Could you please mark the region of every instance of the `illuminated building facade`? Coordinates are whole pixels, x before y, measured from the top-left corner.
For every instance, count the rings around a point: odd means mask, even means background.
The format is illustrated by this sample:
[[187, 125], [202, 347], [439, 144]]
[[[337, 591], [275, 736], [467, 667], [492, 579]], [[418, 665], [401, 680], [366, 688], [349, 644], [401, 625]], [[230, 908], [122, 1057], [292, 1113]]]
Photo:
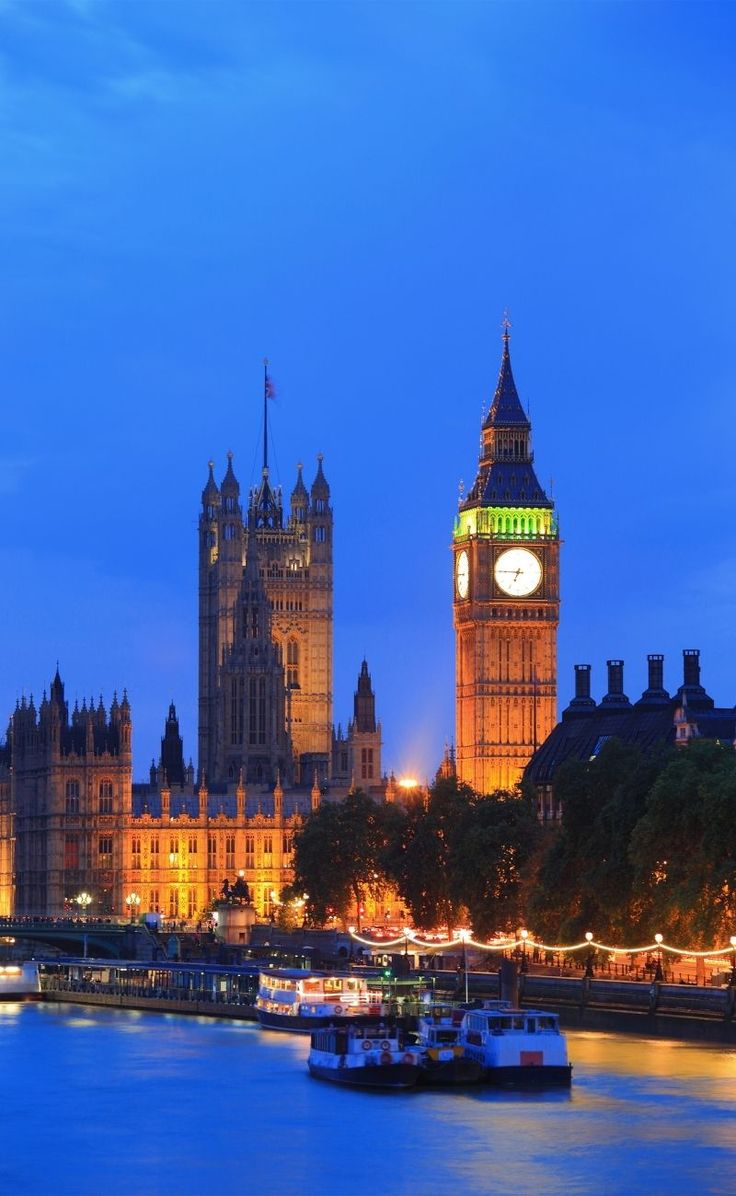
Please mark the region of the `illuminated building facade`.
[[[293, 838], [304, 817], [324, 800], [342, 800], [353, 781], [327, 786], [314, 775], [311, 788], [285, 789], [277, 770], [275, 785], [248, 785], [242, 769], [233, 783], [210, 785], [203, 776], [197, 784], [192, 763], [186, 764], [175, 706], [169, 706], [158, 764], [152, 764], [148, 783], [132, 784], [131, 711], [126, 695], [106, 712], [103, 703], [84, 703], [70, 715], [58, 669], [47, 698], [45, 694], [37, 712], [33, 700], [20, 702], [10, 722], [6, 745], [0, 746], [0, 914], [64, 916], [72, 912], [111, 917], [156, 910], [169, 919], [196, 923], [220, 894], [224, 880], [244, 875], [258, 916], [268, 919], [292, 878]], [[380, 725], [375, 718], [375, 700], [364, 661], [355, 696], [355, 713], [346, 737], [335, 737], [340, 764], [345, 750], [356, 784], [380, 800], [393, 800], [397, 787], [380, 776]], [[391, 895], [379, 903], [382, 911], [398, 902]], [[77, 901], [82, 893], [91, 899], [88, 908]], [[378, 906], [367, 914], [378, 917]]]
[[559, 618], [559, 536], [554, 506], [541, 487], [534, 471], [530, 421], [520, 402], [511, 369], [508, 323], [505, 324], [501, 369], [491, 407], [483, 423], [477, 480], [459, 505], [452, 543], [454, 574], [453, 598], [456, 668], [456, 763], [458, 776], [481, 794], [512, 787], [518, 782], [537, 747], [545, 740], [556, 723], [557, 633]]

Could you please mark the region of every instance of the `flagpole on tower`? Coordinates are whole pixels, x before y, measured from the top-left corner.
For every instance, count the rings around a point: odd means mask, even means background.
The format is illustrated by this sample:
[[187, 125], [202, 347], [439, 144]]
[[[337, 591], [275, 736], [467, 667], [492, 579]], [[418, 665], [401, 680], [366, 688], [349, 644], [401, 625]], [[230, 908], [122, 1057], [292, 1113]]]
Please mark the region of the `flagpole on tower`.
[[265, 474], [268, 468], [268, 457], [267, 438], [268, 434], [267, 405], [269, 387], [268, 382], [268, 367], [269, 363], [268, 358], [263, 358], [264, 370], [264, 432], [263, 461], [263, 469]]

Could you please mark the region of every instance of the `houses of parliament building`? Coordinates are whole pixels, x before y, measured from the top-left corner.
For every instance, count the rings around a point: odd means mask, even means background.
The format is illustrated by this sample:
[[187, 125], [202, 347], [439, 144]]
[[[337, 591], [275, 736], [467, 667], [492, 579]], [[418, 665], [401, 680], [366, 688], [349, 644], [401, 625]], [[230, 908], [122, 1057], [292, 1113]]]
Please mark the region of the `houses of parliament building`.
[[128, 698], [83, 702], [70, 711], [59, 669], [38, 706], [24, 698], [15, 708], [0, 755], [0, 914], [63, 916], [84, 907], [91, 914], [118, 916], [141, 909], [175, 919], [198, 920], [219, 895], [224, 879], [245, 875], [258, 915], [268, 917], [292, 877], [293, 835], [303, 818], [323, 800], [339, 800], [353, 785], [382, 798], [394, 790], [381, 771], [381, 733], [368, 666], [362, 663], [347, 731], [332, 729], [333, 643], [332, 507], [321, 456], [309, 490], [299, 467], [287, 510], [280, 489], [272, 486], [265, 451], [261, 479], [243, 504], [231, 453], [219, 486], [211, 462], [199, 516], [199, 770], [186, 763], [175, 706], [168, 708], [159, 761], [152, 763], [146, 784], [132, 783], [132, 713]]

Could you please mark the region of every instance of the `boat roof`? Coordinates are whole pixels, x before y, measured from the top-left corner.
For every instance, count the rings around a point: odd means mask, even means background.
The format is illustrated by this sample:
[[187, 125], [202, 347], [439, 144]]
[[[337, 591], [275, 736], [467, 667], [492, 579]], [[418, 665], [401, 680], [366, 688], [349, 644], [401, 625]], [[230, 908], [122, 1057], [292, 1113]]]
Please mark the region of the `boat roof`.
[[261, 967], [259, 970], [260, 974], [267, 977], [289, 979], [324, 978], [328, 973], [308, 969], [290, 968], [267, 968]]

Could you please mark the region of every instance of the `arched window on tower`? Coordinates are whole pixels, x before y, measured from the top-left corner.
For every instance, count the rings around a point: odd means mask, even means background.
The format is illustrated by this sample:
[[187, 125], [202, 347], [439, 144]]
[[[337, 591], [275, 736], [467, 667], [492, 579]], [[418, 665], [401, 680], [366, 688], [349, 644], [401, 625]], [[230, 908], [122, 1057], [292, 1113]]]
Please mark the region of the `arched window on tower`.
[[80, 784], [78, 780], [70, 780], [66, 782], [65, 797], [65, 809], [67, 814], [79, 814]]
[[296, 640], [290, 639], [287, 644], [287, 684], [289, 688], [299, 688], [299, 646]]
[[99, 814], [113, 814], [113, 785], [111, 780], [101, 780], [99, 787]]

